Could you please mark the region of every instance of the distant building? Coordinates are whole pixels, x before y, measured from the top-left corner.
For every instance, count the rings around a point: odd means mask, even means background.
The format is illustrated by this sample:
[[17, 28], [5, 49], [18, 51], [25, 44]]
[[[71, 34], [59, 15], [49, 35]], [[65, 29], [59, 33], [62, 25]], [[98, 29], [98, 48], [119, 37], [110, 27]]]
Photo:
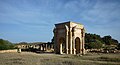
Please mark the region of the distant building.
[[26, 43], [22, 42], [22, 43], [15, 44], [15, 47], [18, 48], [23, 49], [21, 50], [31, 49], [29, 48], [38, 49], [40, 51], [44, 51], [51, 50], [52, 49], [53, 51], [54, 44], [52, 43], [36, 43], [38, 42], [34, 43]]
[[28, 49], [29, 47], [29, 45], [27, 43], [23, 42], [22, 43], [16, 44], [15, 45], [16, 48], [24, 49]]

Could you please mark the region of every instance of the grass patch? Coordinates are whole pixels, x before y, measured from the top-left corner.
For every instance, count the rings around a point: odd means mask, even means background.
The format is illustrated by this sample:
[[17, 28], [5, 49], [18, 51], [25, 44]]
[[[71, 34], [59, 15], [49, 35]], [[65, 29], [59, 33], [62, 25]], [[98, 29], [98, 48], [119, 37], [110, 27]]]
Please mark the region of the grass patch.
[[68, 55], [64, 54], [66, 55], [49, 54], [39, 54], [24, 52], [26, 53], [20, 53], [22, 54], [16, 53], [8, 53], [0, 54], [0, 59], [1, 57], [0, 61], [0, 65], [120, 65], [120, 55], [118, 54], [93, 54], [93, 53], [81, 56], [77, 55]]
[[116, 58], [104, 57], [100, 57], [96, 60], [102, 61], [113, 62], [120, 62], [120, 58]]

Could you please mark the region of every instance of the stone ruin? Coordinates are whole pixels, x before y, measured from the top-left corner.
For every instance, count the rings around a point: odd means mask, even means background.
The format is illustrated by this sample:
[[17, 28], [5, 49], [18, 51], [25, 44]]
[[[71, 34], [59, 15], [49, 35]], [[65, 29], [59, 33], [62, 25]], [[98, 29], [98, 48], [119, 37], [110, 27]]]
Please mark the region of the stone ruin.
[[57, 54], [85, 54], [85, 48], [84, 47], [85, 41], [84, 37], [85, 39], [85, 30], [83, 25], [81, 24], [69, 21], [70, 22], [67, 22], [55, 24], [55, 27], [53, 31], [54, 33], [54, 52]]

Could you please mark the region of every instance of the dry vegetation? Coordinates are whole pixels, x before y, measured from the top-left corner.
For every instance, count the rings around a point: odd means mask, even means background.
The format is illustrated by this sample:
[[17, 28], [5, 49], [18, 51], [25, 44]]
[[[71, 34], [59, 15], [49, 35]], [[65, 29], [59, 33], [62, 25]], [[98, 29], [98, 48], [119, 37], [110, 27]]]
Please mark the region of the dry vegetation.
[[0, 53], [0, 65], [120, 65], [120, 54], [101, 54], [93, 53], [95, 54], [89, 53], [88, 54], [83, 56], [73, 55], [65, 55], [49, 54], [40, 54], [28, 52], [23, 52], [21, 53]]

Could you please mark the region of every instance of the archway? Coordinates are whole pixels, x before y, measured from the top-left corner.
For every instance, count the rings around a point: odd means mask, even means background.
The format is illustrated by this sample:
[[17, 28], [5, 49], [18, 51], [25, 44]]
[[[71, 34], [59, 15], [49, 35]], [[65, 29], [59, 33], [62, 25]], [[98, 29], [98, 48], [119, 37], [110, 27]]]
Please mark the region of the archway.
[[80, 53], [80, 38], [78, 36], [75, 40], [75, 44], [76, 54]]
[[62, 54], [66, 52], [65, 49], [66, 48], [65, 39], [64, 38], [60, 38], [59, 40], [60, 44], [60, 54]]

